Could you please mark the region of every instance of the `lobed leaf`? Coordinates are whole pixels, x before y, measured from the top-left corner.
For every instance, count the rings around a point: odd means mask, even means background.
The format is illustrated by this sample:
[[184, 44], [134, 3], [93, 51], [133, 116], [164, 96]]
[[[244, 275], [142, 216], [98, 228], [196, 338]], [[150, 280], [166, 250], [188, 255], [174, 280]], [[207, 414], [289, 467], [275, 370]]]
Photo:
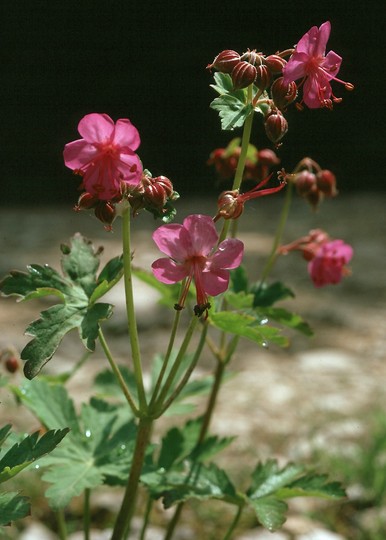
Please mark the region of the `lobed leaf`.
[[246, 104], [244, 100], [242, 101], [234, 95], [228, 94], [224, 94], [216, 98], [211, 102], [210, 107], [218, 112], [221, 120], [221, 126], [223, 130], [232, 130], [238, 127], [242, 127], [247, 117], [253, 112], [253, 108], [251, 104]]
[[11, 492], [4, 493], [0, 493], [0, 526], [10, 525], [11, 522], [24, 518], [30, 514], [30, 505], [27, 497], [21, 496], [17, 493]]

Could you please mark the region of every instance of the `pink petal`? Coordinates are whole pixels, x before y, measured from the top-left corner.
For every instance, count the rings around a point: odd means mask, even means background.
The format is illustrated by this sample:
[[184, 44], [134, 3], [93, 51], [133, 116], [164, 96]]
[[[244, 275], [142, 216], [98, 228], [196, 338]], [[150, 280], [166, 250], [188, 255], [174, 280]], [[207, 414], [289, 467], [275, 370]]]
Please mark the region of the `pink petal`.
[[140, 182], [142, 175], [143, 168], [142, 163], [140, 159], [137, 154], [133, 153], [134, 154], [121, 154], [119, 159], [117, 159], [115, 163], [120, 172], [124, 177], [124, 182], [131, 186], [136, 186]]
[[78, 130], [81, 136], [89, 143], [101, 143], [109, 141], [114, 131], [114, 121], [106, 114], [92, 113], [83, 117], [78, 124]]
[[313, 55], [314, 45], [317, 39], [318, 33], [318, 29], [315, 25], [305, 34], [302, 37], [299, 41], [296, 46], [296, 52], [301, 53], [305, 53], [308, 55]]
[[206, 293], [212, 296], [215, 296], [227, 290], [229, 283], [229, 271], [225, 270], [218, 269], [218, 270], [206, 272], [203, 272], [201, 276], [202, 285]]
[[307, 62], [309, 58], [305, 53], [299, 53], [295, 52], [290, 59], [283, 69], [283, 83], [288, 84], [293, 81], [300, 79], [306, 75], [306, 71], [305, 67]]
[[322, 64], [321, 65], [321, 66], [327, 73], [328, 78], [331, 79], [336, 76], [339, 71], [341, 65], [342, 59], [342, 57], [341, 57], [333, 51], [329, 51], [329, 52], [324, 59]]
[[86, 171], [83, 177], [83, 183], [87, 191], [99, 199], [104, 200], [110, 200], [119, 194], [120, 184], [118, 180], [119, 174], [117, 170], [111, 167], [109, 163], [105, 161], [101, 161], [96, 164], [89, 167]]
[[323, 106], [322, 99], [329, 99], [332, 93], [331, 86], [327, 78], [322, 77], [318, 76], [311, 75], [307, 78], [304, 84], [303, 95], [304, 103], [310, 108], [319, 108]]
[[140, 138], [138, 130], [136, 129], [128, 119], [119, 119], [115, 125], [115, 129], [113, 139], [113, 143], [119, 146], [128, 147], [132, 150], [136, 150], [140, 144]]
[[178, 224], [169, 224], [159, 227], [153, 234], [153, 239], [159, 249], [164, 253], [175, 260], [182, 262], [188, 258], [191, 253], [191, 246], [190, 235], [182, 225]]
[[243, 257], [244, 249], [244, 243], [237, 239], [227, 239], [221, 242], [216, 251], [210, 260], [210, 271], [216, 271], [220, 269], [230, 269], [237, 268], [241, 263]]
[[192, 255], [196, 255], [207, 256], [216, 244], [218, 239], [218, 235], [212, 218], [210, 216], [199, 214], [193, 214], [184, 219], [183, 223], [183, 227], [189, 232], [191, 241], [192, 251]]
[[324, 23], [319, 27], [318, 35], [314, 50], [314, 56], [324, 56], [326, 48], [327, 43], [330, 35], [331, 29], [331, 23], [328, 21]]
[[166, 258], [161, 258], [153, 262], [152, 266], [152, 270], [155, 277], [160, 281], [167, 284], [170, 284], [178, 282], [185, 278], [188, 274], [185, 267], [183, 265], [179, 265], [170, 259]]
[[63, 154], [65, 165], [71, 169], [80, 169], [86, 165], [95, 158], [99, 151], [92, 145], [88, 143], [83, 139], [79, 139], [69, 143], [65, 145], [64, 149]]

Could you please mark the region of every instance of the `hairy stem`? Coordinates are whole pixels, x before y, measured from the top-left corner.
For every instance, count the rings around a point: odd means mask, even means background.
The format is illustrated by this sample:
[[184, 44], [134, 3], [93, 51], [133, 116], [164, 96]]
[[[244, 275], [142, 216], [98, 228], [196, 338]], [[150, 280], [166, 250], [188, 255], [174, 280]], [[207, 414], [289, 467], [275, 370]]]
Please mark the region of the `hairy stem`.
[[133, 292], [132, 269], [131, 262], [132, 258], [131, 251], [130, 224], [130, 207], [126, 207], [122, 214], [123, 230], [123, 252], [124, 274], [124, 279], [128, 328], [130, 340], [134, 373], [138, 394], [140, 412], [145, 412], [147, 409], [147, 405], [144, 387], [140, 352], [137, 325], [135, 312]]
[[129, 534], [132, 516], [134, 512], [140, 476], [145, 458], [147, 445], [148, 445], [152, 426], [152, 420], [148, 418], [140, 418], [138, 426], [136, 444], [133, 457], [132, 465], [123, 500], [115, 523], [111, 540], [122, 540]]

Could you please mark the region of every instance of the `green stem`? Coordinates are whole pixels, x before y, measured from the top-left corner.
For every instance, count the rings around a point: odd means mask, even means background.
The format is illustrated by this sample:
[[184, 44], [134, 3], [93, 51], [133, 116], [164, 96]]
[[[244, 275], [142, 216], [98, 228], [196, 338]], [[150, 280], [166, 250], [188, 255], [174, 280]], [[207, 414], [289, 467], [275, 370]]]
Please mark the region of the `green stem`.
[[181, 311], [176, 309], [174, 319], [168, 346], [163, 363], [162, 367], [158, 376], [150, 403], [150, 409], [155, 402], [158, 396], [161, 385], [168, 365], [175, 340], [176, 335], [180, 319]]
[[84, 492], [84, 507], [83, 514], [84, 536], [84, 540], [90, 540], [90, 495], [91, 493], [90, 488], [86, 488]]
[[152, 498], [149, 495], [144, 516], [144, 518], [140, 534], [139, 540], [145, 540], [146, 531], [150, 516], [151, 510], [152, 510], [153, 502]]
[[243, 510], [243, 506], [241, 504], [238, 508], [238, 510], [223, 540], [230, 540], [235, 529], [239, 521]]
[[56, 513], [58, 528], [58, 532], [60, 540], [67, 540], [67, 530], [66, 523], [64, 515], [64, 511], [63, 509], [59, 509]]
[[139, 421], [136, 442], [131, 469], [122, 503], [115, 523], [111, 540], [121, 540], [129, 534], [131, 522], [133, 516], [140, 477], [150, 436], [152, 425], [152, 420], [148, 418], [141, 418]]
[[135, 416], [139, 416], [139, 411], [137, 407], [123, 378], [118, 366], [115, 361], [108, 346], [101, 328], [100, 328], [98, 333], [99, 335], [99, 340], [101, 345], [108, 360], [112, 370], [118, 382], [127, 401]]
[[[232, 190], [239, 190], [242, 182], [245, 166], [246, 159], [251, 135], [254, 113], [253, 109], [244, 122], [240, 154], [237, 166], [233, 183]], [[218, 242], [221, 243], [227, 236], [231, 220], [224, 220], [223, 227]], [[251, 84], [248, 88], [248, 92], [247, 99], [248, 103], [252, 103], [253, 91], [253, 87]]]
[[123, 252], [124, 278], [128, 326], [131, 348], [134, 372], [138, 394], [139, 404], [139, 410], [144, 413], [147, 409], [147, 405], [144, 387], [138, 333], [135, 312], [133, 292], [132, 270], [131, 261], [132, 263], [130, 230], [130, 207], [126, 207], [122, 214], [123, 230]]
[[263, 269], [260, 282], [261, 287], [269, 275], [275, 263], [278, 256], [277, 249], [280, 245], [286, 224], [292, 199], [292, 184], [290, 181], [287, 188], [283, 207], [278, 225], [274, 239], [272, 249], [268, 259]]
[[218, 360], [216, 370], [214, 376], [214, 381], [206, 410], [201, 427], [198, 443], [199, 444], [203, 441], [207, 433], [217, 399], [218, 394], [226, 366], [224, 362]]
[[155, 418], [159, 416], [159, 412], [163, 409], [164, 405], [164, 401], [172, 386], [178, 371], [184, 358], [185, 353], [193, 335], [194, 331], [199, 319], [196, 315], [193, 315], [178, 353], [173, 365], [164, 384], [160, 393], [159, 397], [153, 407], [152, 412]]
[[202, 352], [206, 340], [206, 336], [208, 328], [208, 324], [204, 322], [204, 327], [202, 331], [199, 343], [195, 351], [192, 361], [178, 385], [169, 397], [165, 402], [161, 410], [158, 414], [160, 417], [169, 407], [178, 396], [185, 386], [189, 380], [191, 375], [195, 368]]

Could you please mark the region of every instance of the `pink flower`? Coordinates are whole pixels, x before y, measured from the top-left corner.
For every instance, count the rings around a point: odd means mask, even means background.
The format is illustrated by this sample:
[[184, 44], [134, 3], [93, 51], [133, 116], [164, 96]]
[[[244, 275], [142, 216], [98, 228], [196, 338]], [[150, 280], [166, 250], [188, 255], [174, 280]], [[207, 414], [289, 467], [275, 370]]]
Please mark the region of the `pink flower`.
[[350, 261], [353, 255], [353, 248], [349, 245], [344, 243], [343, 240], [335, 240], [322, 244], [315, 256], [308, 264], [308, 271], [316, 288], [331, 284], [336, 284], [340, 282], [343, 276], [348, 274], [349, 272], [346, 266]]
[[191, 215], [184, 219], [183, 224], [170, 224], [159, 227], [153, 234], [153, 238], [159, 249], [169, 257], [156, 260], [152, 265], [153, 273], [158, 280], [164, 283], [170, 284], [178, 282], [186, 278], [186, 283], [176, 308], [182, 310], [192, 279], [196, 285], [197, 304], [194, 312], [199, 316], [209, 309], [208, 295], [215, 296], [223, 292], [228, 288], [229, 280], [229, 270], [238, 267], [241, 263], [244, 247], [242, 241], [235, 239], [226, 239], [217, 246], [218, 236], [212, 218], [204, 214]]
[[128, 119], [120, 119], [114, 124], [113, 120], [106, 114], [92, 113], [83, 117], [78, 125], [78, 131], [83, 138], [66, 144], [64, 150], [64, 157], [65, 165], [83, 177], [83, 183], [85, 190], [97, 198], [103, 200], [110, 200], [120, 195], [124, 186], [135, 186], [139, 183], [142, 173], [142, 165], [138, 156], [135, 152], [140, 143], [140, 138], [137, 130]]
[[303, 256], [308, 261], [308, 271], [315, 287], [321, 287], [325, 285], [339, 283], [344, 276], [349, 275], [350, 272], [346, 265], [349, 263], [353, 255], [353, 248], [342, 240], [330, 240], [328, 234], [322, 230], [318, 229], [313, 229], [309, 234], [290, 243], [279, 247], [278, 253], [285, 255], [292, 251], [297, 250], [302, 252]]
[[304, 82], [303, 93], [303, 98], [304, 102], [309, 108], [332, 107], [332, 101], [342, 101], [334, 96], [329, 81], [335, 80], [345, 85], [346, 89], [351, 90], [355, 87], [351, 84], [335, 78], [339, 71], [342, 60], [340, 56], [333, 51], [329, 51], [325, 56], [326, 45], [330, 35], [331, 25], [328, 20], [318, 28], [314, 26], [301, 38], [296, 47], [295, 51], [288, 62], [283, 69], [283, 83], [288, 84], [302, 78]]

